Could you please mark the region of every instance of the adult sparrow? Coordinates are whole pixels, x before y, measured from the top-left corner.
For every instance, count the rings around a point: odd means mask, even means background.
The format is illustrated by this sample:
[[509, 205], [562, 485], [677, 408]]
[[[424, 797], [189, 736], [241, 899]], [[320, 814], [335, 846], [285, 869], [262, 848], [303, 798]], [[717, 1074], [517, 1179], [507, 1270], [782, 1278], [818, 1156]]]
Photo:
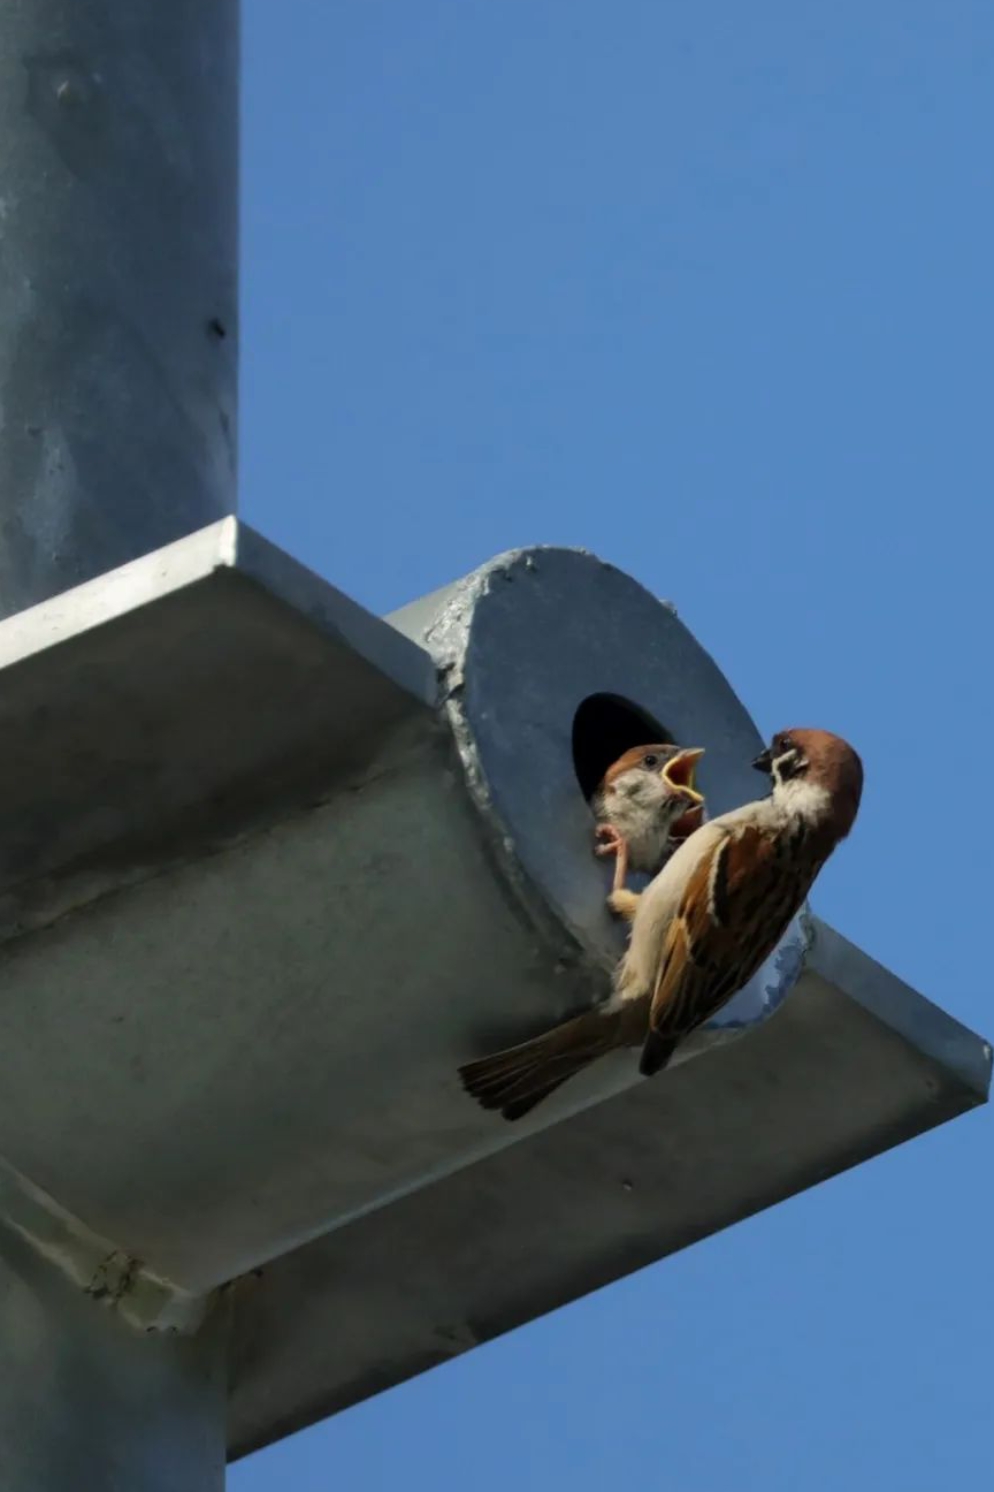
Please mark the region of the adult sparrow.
[[[623, 891], [629, 869], [654, 875], [675, 846], [698, 828], [703, 820], [704, 796], [696, 789], [696, 766], [704, 751], [699, 748], [684, 748], [668, 743], [637, 746], [626, 752], [608, 768], [590, 801], [598, 826], [595, 833], [597, 855], [616, 855], [613, 893]], [[630, 906], [624, 906], [617, 896], [613, 909], [632, 914], [637, 898], [629, 892]]]
[[647, 1076], [662, 1070], [681, 1041], [712, 1017], [761, 967], [802, 905], [820, 869], [854, 824], [862, 793], [863, 769], [857, 753], [842, 739], [822, 730], [795, 729], [778, 733], [753, 765], [771, 778], [771, 794], [706, 823], [679, 846], [637, 902], [628, 950], [618, 967], [610, 1000], [530, 1041], [461, 1067], [462, 1084], [485, 1108], [500, 1110], [507, 1120], [518, 1119], [590, 1062], [617, 1047], [642, 1046], [640, 1071]]

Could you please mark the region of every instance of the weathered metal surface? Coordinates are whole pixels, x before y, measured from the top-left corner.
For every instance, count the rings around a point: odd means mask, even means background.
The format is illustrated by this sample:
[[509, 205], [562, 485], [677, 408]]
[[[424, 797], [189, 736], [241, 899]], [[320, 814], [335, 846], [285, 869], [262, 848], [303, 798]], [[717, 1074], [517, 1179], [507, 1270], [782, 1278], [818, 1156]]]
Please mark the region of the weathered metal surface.
[[[609, 869], [590, 854], [591, 818], [575, 771], [574, 746], [585, 777], [636, 706], [678, 738], [708, 747], [701, 778], [715, 810], [754, 794], [755, 730], [724, 679], [671, 612], [625, 576], [587, 555], [551, 549], [511, 555], [396, 620], [427, 642], [430, 653], [229, 519], [0, 623], [0, 727], [6, 778], [0, 837], [0, 1151], [4, 1179], [0, 1210], [77, 1288], [106, 1239], [111, 1294], [121, 1320], [194, 1333], [214, 1287], [263, 1264], [263, 1278], [237, 1287], [231, 1443], [237, 1453], [591, 1288], [983, 1100], [990, 1050], [831, 932], [791, 940], [778, 964], [737, 1005], [742, 1034], [645, 1085], [624, 1053], [599, 1064], [523, 1125], [507, 1126], [466, 1099], [455, 1071], [465, 1057], [543, 1026], [603, 991], [622, 936], [603, 908]], [[606, 691], [630, 700], [596, 740], [573, 739], [576, 713]], [[404, 1302], [397, 1302], [385, 1264], [400, 1228], [405, 1236]], [[635, 629], [643, 649], [637, 669], [627, 640]], [[544, 1223], [524, 1197], [543, 1197]]]
[[69, 1283], [23, 1241], [0, 1228], [0, 1484], [6, 1492], [77, 1492], [220, 1492], [224, 1485], [224, 1434], [226, 1307], [222, 1302], [196, 1338], [140, 1335]]
[[237, 351], [238, 0], [33, 0], [1, 7], [0, 48], [0, 616], [18, 611], [235, 511]]
[[[502, 554], [465, 579], [387, 618], [430, 652], [439, 670], [444, 712], [457, 745], [468, 788], [501, 869], [530, 917], [566, 927], [591, 963], [610, 971], [624, 946], [624, 933], [604, 909], [605, 872], [591, 864], [591, 822], [578, 787], [588, 750], [596, 781], [622, 748], [663, 737], [706, 749], [699, 776], [712, 814], [722, 813], [763, 791], [750, 763], [763, 745], [751, 720], [725, 678], [668, 603], [662, 603], [624, 573], [584, 552], [545, 547]], [[807, 942], [804, 916], [799, 916], [751, 983], [678, 1055], [676, 1061], [727, 1039], [763, 1019], [782, 1003], [800, 972]], [[609, 697], [650, 717], [650, 733], [588, 743], [577, 731], [597, 732], [598, 715], [584, 707]]]
[[[525, 1125], [508, 1128], [470, 1103], [457, 1083], [457, 1063], [489, 1043], [551, 1021], [603, 993], [623, 935], [604, 912], [606, 867], [591, 855], [591, 818], [574, 773], [571, 734], [577, 704], [608, 683], [632, 693], [680, 737], [709, 742], [704, 782], [719, 806], [745, 788], [755, 732], [723, 679], [669, 610], [612, 567], [567, 550], [509, 557], [466, 587], [458, 615], [466, 646], [444, 667], [442, 710], [429, 658], [385, 623], [368, 616], [229, 521], [0, 625], [0, 725], [7, 760], [8, 822], [0, 841], [0, 1155], [73, 1215], [182, 1288], [197, 1294], [637, 1081], [628, 1057], [604, 1062]], [[782, 996], [801, 959], [794, 946], [786, 968], [745, 1004], [753, 1020]], [[626, 640], [636, 629], [646, 644], [646, 666], [635, 671]]]
[[817, 920], [808, 970], [782, 1010], [744, 1039], [612, 1099], [275, 1262], [238, 1295], [229, 1410], [229, 1454], [237, 1457], [384, 1390], [844, 1170], [986, 1101], [991, 1050], [970, 1032]]

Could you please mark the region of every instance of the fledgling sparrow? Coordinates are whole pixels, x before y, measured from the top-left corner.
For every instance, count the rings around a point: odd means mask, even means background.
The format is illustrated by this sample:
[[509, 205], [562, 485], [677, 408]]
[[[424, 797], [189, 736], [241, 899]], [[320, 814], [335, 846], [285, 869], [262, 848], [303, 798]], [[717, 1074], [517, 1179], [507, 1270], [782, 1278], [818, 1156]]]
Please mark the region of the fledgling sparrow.
[[654, 875], [677, 844], [698, 828], [703, 820], [703, 795], [696, 789], [696, 765], [705, 752], [699, 748], [682, 748], [670, 743], [637, 746], [625, 752], [608, 769], [590, 800], [598, 826], [595, 833], [597, 855], [616, 855], [613, 892], [623, 891], [629, 869]]
[[681, 1041], [708, 1020], [750, 980], [775, 947], [837, 844], [848, 835], [857, 816], [864, 775], [858, 754], [843, 739], [820, 730], [796, 729], [779, 733], [752, 765], [771, 776], [772, 793], [706, 823], [677, 848], [636, 904], [629, 948], [617, 968], [612, 996], [600, 1007], [575, 1017], [532, 1040], [461, 1067], [462, 1084], [485, 1108], [500, 1110], [508, 1121], [520, 1118], [577, 1072], [613, 1048], [642, 1045], [640, 1071], [648, 1077], [664, 1067]]

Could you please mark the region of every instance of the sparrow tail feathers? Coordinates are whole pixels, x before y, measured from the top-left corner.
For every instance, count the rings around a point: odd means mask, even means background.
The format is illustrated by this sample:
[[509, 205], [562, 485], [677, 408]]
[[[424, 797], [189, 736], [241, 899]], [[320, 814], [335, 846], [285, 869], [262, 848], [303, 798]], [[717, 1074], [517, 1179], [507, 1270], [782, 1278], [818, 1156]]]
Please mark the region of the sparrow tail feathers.
[[650, 1029], [643, 1047], [639, 1069], [642, 1075], [648, 1077], [656, 1074], [667, 1065], [678, 1044], [676, 1040], [665, 1038]]
[[521, 1118], [569, 1079], [616, 1045], [618, 1019], [616, 1013], [594, 1010], [580, 1015], [531, 1040], [464, 1065], [459, 1069], [464, 1088], [485, 1108], [501, 1111], [505, 1119], [511, 1121]]

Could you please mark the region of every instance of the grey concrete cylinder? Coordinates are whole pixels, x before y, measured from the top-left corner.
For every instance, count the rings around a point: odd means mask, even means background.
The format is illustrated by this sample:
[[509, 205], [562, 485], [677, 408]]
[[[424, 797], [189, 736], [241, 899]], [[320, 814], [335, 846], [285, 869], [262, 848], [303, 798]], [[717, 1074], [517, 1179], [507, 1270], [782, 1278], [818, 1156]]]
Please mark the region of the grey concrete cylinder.
[[8, 616], [234, 511], [236, 429], [238, 0], [25, 0], [0, 7], [0, 616]]
[[[538, 928], [561, 948], [559, 968], [574, 967], [596, 983], [595, 969], [610, 974], [624, 948], [625, 934], [604, 908], [610, 873], [592, 854], [592, 819], [586, 802], [608, 766], [629, 747], [661, 740], [707, 748], [699, 775], [712, 817], [764, 793], [766, 787], [750, 766], [762, 743], [746, 711], [718, 669], [667, 603], [659, 601], [619, 570], [583, 552], [549, 548], [518, 551], [501, 556], [466, 579], [397, 613], [389, 620], [432, 653], [441, 674], [447, 719], [454, 736], [470, 793], [500, 872]], [[796, 919], [773, 955], [750, 983], [697, 1037], [682, 1046], [676, 1062], [761, 1020], [777, 1006], [800, 971], [806, 942], [803, 916]]]

